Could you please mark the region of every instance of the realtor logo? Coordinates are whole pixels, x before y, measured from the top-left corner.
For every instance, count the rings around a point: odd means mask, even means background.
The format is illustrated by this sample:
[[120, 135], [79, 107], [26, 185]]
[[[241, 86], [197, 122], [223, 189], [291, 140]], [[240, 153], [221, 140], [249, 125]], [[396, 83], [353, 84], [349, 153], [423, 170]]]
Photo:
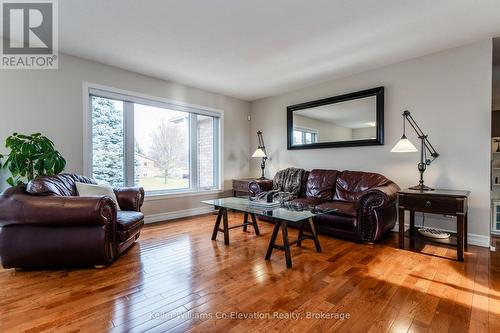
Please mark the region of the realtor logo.
[[53, 0], [11, 1], [3, 0], [1, 3], [1, 17], [2, 21], [1, 28], [2, 43], [0, 68], [9, 69], [57, 69], [58, 65], [58, 57], [57, 53], [58, 49], [57, 28], [57, 2]]

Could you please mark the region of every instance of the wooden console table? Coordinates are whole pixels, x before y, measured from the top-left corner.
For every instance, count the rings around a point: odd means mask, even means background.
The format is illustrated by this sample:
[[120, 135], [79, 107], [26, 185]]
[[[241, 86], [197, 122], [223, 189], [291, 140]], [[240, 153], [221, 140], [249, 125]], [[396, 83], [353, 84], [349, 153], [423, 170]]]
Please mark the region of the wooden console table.
[[272, 187], [272, 180], [268, 179], [267, 179], [246, 178], [248, 179], [233, 179], [232, 183], [233, 189], [233, 196], [237, 197], [238, 196], [249, 196], [248, 185], [252, 182], [254, 181], [260, 183], [265, 184]]
[[[426, 191], [406, 190], [398, 191], [399, 223], [399, 247], [404, 248], [405, 237], [410, 238], [410, 247], [414, 247], [415, 241], [440, 243], [446, 245], [457, 246], [457, 261], [464, 261], [464, 248], [467, 247], [467, 220], [469, 191], [442, 190]], [[457, 232], [448, 239], [435, 239], [422, 236], [415, 231], [415, 211], [427, 213], [456, 216]], [[405, 233], [405, 210], [410, 210], [410, 226], [409, 231]]]

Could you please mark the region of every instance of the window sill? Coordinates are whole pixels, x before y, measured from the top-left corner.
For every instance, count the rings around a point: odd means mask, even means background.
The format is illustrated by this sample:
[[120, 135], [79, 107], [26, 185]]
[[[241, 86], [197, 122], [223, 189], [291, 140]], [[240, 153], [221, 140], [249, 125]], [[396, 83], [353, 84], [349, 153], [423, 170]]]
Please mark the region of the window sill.
[[214, 189], [216, 190], [195, 191], [191, 191], [171, 193], [148, 193], [146, 192], [144, 201], [145, 200], [146, 201], [165, 200], [164, 199], [184, 197], [200, 196], [214, 194], [223, 194], [225, 190], [221, 189]]

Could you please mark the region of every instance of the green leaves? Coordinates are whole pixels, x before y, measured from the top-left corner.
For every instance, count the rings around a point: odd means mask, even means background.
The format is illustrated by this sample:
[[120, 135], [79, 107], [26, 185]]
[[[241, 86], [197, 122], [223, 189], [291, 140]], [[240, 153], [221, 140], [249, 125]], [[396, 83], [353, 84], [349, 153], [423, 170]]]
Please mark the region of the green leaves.
[[7, 183], [12, 186], [23, 184], [41, 175], [54, 175], [63, 171], [66, 164], [65, 160], [55, 148], [54, 143], [49, 139], [39, 133], [28, 135], [14, 133], [5, 140], [5, 147], [11, 150], [6, 159], [2, 164], [1, 160], [6, 157], [0, 154], [0, 167], [9, 171], [13, 175], [7, 179]]

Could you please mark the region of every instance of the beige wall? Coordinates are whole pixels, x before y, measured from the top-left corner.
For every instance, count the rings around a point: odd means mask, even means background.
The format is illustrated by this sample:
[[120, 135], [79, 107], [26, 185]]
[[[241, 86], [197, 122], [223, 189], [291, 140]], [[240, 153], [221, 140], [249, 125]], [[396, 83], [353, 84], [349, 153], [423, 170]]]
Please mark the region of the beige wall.
[[[2, 145], [0, 152], [4, 152], [3, 140], [15, 131], [28, 133], [41, 132], [55, 141], [56, 146], [67, 160], [67, 172], [83, 173], [83, 125], [82, 82], [86, 81], [103, 85], [173, 100], [224, 110], [224, 170], [225, 190], [231, 190], [231, 179], [249, 176], [249, 156], [250, 138], [248, 117], [249, 111], [249, 103], [244, 101], [171, 82], [164, 81], [67, 55], [60, 55], [59, 70], [40, 70], [36, 71], [0, 70], [0, 138]], [[200, 207], [199, 200], [215, 195], [149, 201], [145, 203], [144, 210], [145, 214], [156, 214]], [[1, 181], [0, 189], [5, 188], [5, 182]]]
[[[382, 173], [404, 187], [416, 184], [418, 180], [417, 164], [419, 153], [397, 154], [389, 151], [402, 135], [402, 110], [409, 109], [441, 155], [428, 169], [425, 178], [428, 185], [440, 188], [471, 190], [469, 232], [488, 240], [490, 216], [490, 187], [489, 182], [492, 56], [492, 40], [484, 41], [418, 58], [371, 71], [309, 87], [296, 91], [252, 102], [251, 107], [251, 133], [259, 129], [264, 132], [269, 158], [267, 176], [271, 177], [277, 170], [291, 166], [309, 169], [318, 168], [361, 170]], [[303, 150], [286, 150], [286, 106], [302, 102], [377, 87], [385, 86], [385, 145], [381, 146]], [[454, 229], [454, 224], [446, 217], [436, 217], [436, 223], [447, 229]], [[414, 144], [418, 142], [411, 129], [407, 133]], [[251, 169], [255, 174], [258, 169], [258, 162], [253, 160]], [[254, 149], [255, 142], [251, 142]]]

